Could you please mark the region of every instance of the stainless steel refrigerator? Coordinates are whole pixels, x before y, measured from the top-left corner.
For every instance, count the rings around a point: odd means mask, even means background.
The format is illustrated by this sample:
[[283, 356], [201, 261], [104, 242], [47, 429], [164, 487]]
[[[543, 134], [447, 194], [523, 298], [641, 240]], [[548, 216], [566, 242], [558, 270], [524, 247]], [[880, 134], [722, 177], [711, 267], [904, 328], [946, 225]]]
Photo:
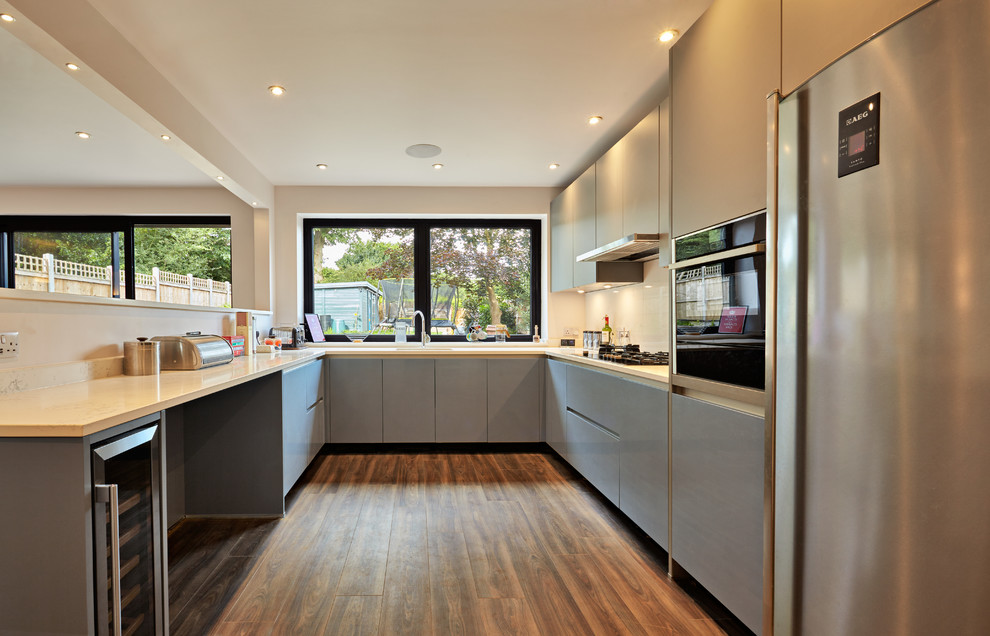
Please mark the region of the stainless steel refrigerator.
[[990, 238], [990, 3], [986, 0], [939, 0], [895, 25], [836, 62], [779, 103], [776, 294], [774, 537], [774, 635], [990, 635]]

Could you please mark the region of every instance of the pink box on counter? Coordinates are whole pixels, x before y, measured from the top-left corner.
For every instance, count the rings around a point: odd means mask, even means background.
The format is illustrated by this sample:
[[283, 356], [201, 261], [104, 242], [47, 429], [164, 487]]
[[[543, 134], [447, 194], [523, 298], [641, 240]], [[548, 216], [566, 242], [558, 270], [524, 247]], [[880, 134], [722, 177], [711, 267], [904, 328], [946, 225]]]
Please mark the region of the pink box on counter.
[[223, 336], [221, 337], [230, 344], [233, 350], [234, 357], [241, 356], [245, 354], [245, 340], [244, 336]]

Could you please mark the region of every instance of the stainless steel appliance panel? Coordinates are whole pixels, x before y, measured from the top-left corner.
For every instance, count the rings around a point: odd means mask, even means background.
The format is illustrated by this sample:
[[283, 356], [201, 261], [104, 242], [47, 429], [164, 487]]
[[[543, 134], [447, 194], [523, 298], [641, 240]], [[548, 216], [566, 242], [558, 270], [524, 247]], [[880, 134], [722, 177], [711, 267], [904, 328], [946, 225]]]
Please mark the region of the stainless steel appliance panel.
[[[897, 25], [826, 70], [781, 103], [780, 182], [777, 339], [777, 529], [775, 583], [775, 635], [990, 634], [990, 507], [985, 503], [990, 485], [990, 342], [984, 333], [990, 306], [990, 121], [986, 105], [990, 100], [990, 4], [980, 0], [941, 0]], [[837, 178], [837, 112], [877, 92], [882, 93], [882, 129], [880, 165]]]

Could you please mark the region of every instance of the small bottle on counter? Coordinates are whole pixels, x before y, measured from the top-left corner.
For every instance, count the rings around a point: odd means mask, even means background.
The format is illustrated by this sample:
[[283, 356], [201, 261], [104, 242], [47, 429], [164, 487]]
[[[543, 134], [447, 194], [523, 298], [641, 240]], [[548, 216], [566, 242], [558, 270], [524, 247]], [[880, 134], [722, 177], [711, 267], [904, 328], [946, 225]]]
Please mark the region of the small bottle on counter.
[[534, 332], [533, 341], [534, 343], [538, 343], [540, 342], [539, 329], [539, 325], [534, 325]]
[[609, 323], [609, 315], [604, 316], [605, 325], [602, 330], [601, 344], [613, 344], [612, 338], [613, 334], [613, 330]]

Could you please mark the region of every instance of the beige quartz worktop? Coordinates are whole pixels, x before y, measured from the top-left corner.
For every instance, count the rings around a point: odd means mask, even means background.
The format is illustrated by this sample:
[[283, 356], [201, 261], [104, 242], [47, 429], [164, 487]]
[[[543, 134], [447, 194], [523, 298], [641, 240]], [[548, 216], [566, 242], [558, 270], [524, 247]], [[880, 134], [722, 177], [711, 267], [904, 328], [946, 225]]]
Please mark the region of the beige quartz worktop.
[[583, 356], [579, 348], [552, 348], [540, 345], [453, 343], [432, 343], [424, 349], [417, 343], [394, 345], [371, 343], [312, 345], [302, 350], [235, 358], [232, 363], [197, 371], [167, 371], [151, 376], [114, 376], [0, 395], [0, 437], [80, 437], [104, 430], [154, 412], [184, 403], [271, 373], [288, 369], [321, 357], [487, 357], [547, 357], [603, 370], [617, 375], [664, 385], [668, 383], [667, 366], [627, 366]]
[[163, 371], [159, 375], [141, 376], [116, 376], [13, 393], [0, 397], [0, 437], [82, 437], [155, 412], [276, 372], [288, 369], [321, 357], [324, 352], [308, 349], [235, 358], [230, 364], [195, 371]]

